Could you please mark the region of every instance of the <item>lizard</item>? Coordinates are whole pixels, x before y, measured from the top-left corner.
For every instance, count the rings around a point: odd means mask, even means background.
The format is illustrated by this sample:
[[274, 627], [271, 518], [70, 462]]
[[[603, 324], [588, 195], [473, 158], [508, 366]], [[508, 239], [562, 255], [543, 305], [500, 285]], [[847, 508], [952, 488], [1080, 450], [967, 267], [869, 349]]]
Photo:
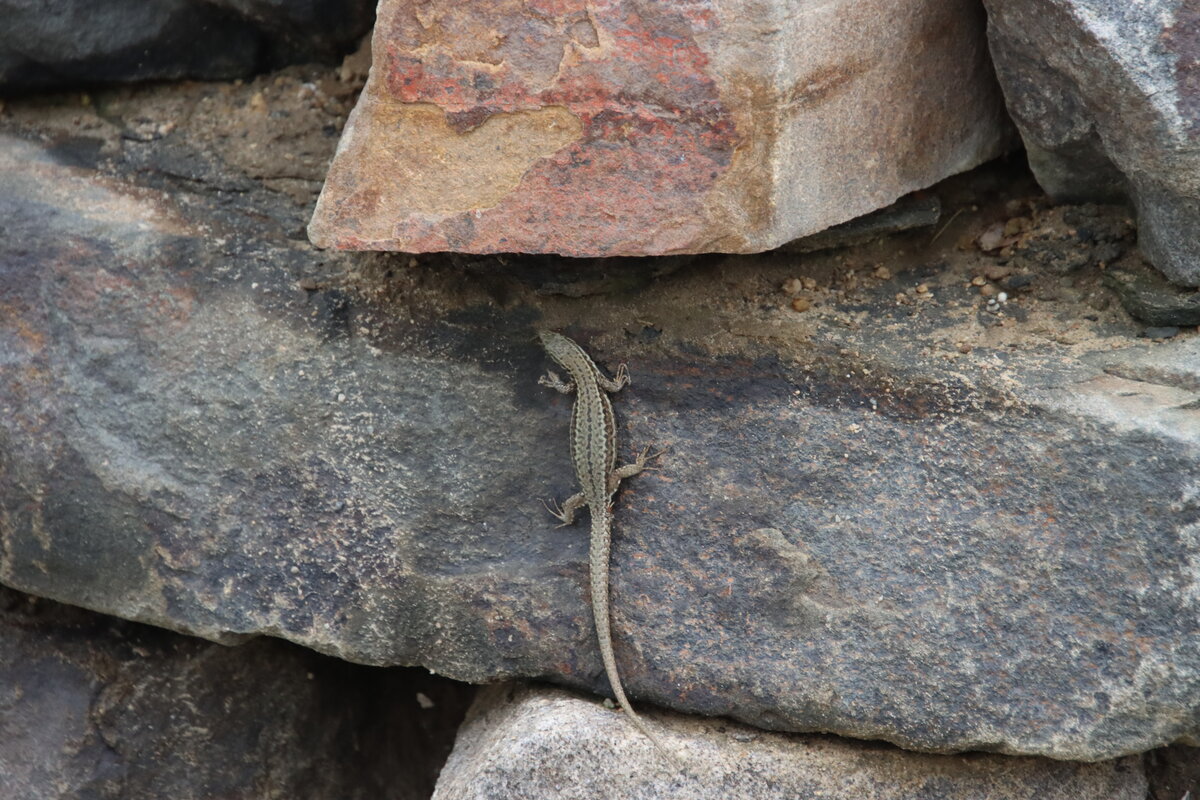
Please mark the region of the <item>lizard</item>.
[[609, 588], [609, 567], [613, 513], [613, 497], [621, 481], [648, 469], [645, 462], [652, 457], [648, 447], [641, 451], [634, 463], [618, 467], [615, 420], [608, 393], [618, 391], [631, 383], [626, 366], [619, 365], [614, 379], [607, 378], [582, 348], [566, 336], [542, 329], [538, 335], [549, 357], [570, 375], [570, 382], [565, 382], [553, 371], [541, 377], [538, 383], [566, 394], [575, 393], [570, 430], [570, 455], [581, 489], [558, 508], [546, 503], [547, 510], [566, 526], [573, 524], [577, 511], [587, 505], [591, 520], [589, 563], [592, 610], [599, 647], [606, 674], [616, 700], [635, 727], [677, 766], [682, 766], [678, 758], [665, 747], [633, 709], [621, 684], [612, 641]]

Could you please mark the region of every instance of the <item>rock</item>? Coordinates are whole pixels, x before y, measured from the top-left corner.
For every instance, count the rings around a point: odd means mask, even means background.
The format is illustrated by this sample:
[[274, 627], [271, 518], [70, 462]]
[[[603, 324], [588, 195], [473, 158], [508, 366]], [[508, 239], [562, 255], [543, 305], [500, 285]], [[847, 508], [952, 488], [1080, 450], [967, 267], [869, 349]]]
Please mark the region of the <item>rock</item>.
[[837, 1], [810, 7], [781, 2], [642, 4], [619, 0], [591, 4], [539, 5], [499, 2], [468, 6], [446, 0], [417, 5], [393, 0], [380, 5], [371, 77], [345, 132], [308, 232], [319, 247], [371, 250], [559, 253], [570, 257], [761, 251], [884, 207], [904, 194], [993, 158], [1008, 144], [1009, 132], [985, 52], [981, 10], [970, 2]]
[[873, 800], [936, 800], [949, 797], [1000, 800], [1036, 797], [1104, 798], [1108, 800], [1144, 800], [1147, 784], [1139, 758], [1127, 758], [1092, 764], [974, 754], [966, 756], [932, 756], [905, 752], [895, 748], [825, 737], [770, 734], [725, 721], [703, 721], [655, 714], [650, 723], [684, 764], [682, 772], [670, 764], [619, 714], [563, 690], [507, 686], [484, 689], [471, 709], [433, 795], [434, 800], [504, 800], [508, 798], [706, 798], [851, 797]]
[[1146, 755], [1146, 773], [1149, 784], [1148, 800], [1179, 800], [1200, 795], [1200, 749], [1180, 745], [1161, 749]]
[[372, 25], [373, 4], [367, 0], [155, 0], [108, 0], [100, 4], [89, 0], [43, 0], [34, 4], [23, 0], [0, 0], [0, 76], [0, 87], [22, 91], [89, 86], [104, 82], [186, 78], [223, 79], [248, 76], [267, 68], [314, 60], [330, 62], [351, 50]]
[[1200, 326], [1200, 291], [1179, 288], [1169, 283], [1157, 272], [1135, 261], [1125, 261], [1119, 267], [1106, 270], [1104, 283], [1115, 292], [1126, 311], [1134, 318], [1151, 326]]
[[1154, 265], [1173, 281], [1185, 286], [1200, 286], [1200, 83], [1199, 37], [1200, 11], [1192, 1], [1156, 0], [1131, 5], [1120, 0], [984, 0], [989, 12], [988, 34], [997, 71], [1011, 113], [1025, 142], [1031, 167], [1048, 194], [1060, 200], [1131, 198], [1138, 209], [1139, 246]]
[[[617, 498], [613, 582], [616, 652], [633, 700], [785, 730], [818, 730], [934, 751], [981, 750], [1097, 761], [1198, 737], [1200, 617], [1195, 613], [1200, 511], [1200, 355], [1193, 334], [1154, 345], [1108, 296], [1096, 267], [1037, 269], [1035, 287], [991, 311], [973, 283], [996, 259], [953, 243], [998, 217], [1007, 195], [938, 187], [954, 225], [943, 237], [904, 236], [822, 253], [726, 257], [623, 294], [544, 298], [528, 281], [526, 260], [319, 253], [298, 237], [319, 183], [294, 178], [317, 172], [334, 139], [320, 134], [325, 113], [292, 87], [273, 96], [262, 85], [161, 87], [96, 96], [104, 119], [74, 105], [10, 102], [0, 135], [0, 582], [45, 596], [226, 642], [270, 634], [360, 663], [420, 665], [472, 683], [529, 675], [606, 693], [588, 605], [585, 528], [559, 529], [540, 503], [575, 491], [567, 447], [569, 400], [536, 384], [549, 364], [531, 336], [537, 325], [566, 331], [608, 368], [627, 361], [634, 383], [614, 398], [623, 460], [647, 443], [666, 450], [658, 470], [631, 480]], [[203, 107], [162, 139], [127, 139], [128, 119], [157, 118], [164, 106]], [[1028, 223], [1045, 253], [1079, 244], [1058, 212]], [[265, 126], [241, 106], [256, 92], [291, 115]], [[795, 277], [812, 305], [799, 315], [781, 286]]]
[[[344, 664], [278, 641], [260, 640], [233, 649], [27, 597], [0, 587], [0, 771], [7, 800], [42, 800], [93, 797], [132, 800], [271, 797], [338, 798], [427, 798], [465, 707], [463, 687], [411, 670], [375, 670]], [[418, 690], [441, 704], [425, 710], [415, 697]]]

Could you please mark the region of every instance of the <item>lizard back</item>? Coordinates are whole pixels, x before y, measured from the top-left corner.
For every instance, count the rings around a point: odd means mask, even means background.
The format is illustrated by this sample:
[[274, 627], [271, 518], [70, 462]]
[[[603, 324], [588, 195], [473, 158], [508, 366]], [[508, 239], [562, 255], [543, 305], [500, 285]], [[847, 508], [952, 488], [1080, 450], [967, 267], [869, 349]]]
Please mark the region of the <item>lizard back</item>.
[[616, 439], [615, 422], [611, 403], [601, 386], [599, 369], [585, 352], [571, 340], [559, 334], [547, 331], [539, 334], [546, 350], [553, 360], [569, 374], [575, 390], [575, 401], [573, 405], [570, 436], [570, 455], [583, 494], [593, 511], [607, 504], [616, 487], [611, 485], [610, 474], [616, 466]]

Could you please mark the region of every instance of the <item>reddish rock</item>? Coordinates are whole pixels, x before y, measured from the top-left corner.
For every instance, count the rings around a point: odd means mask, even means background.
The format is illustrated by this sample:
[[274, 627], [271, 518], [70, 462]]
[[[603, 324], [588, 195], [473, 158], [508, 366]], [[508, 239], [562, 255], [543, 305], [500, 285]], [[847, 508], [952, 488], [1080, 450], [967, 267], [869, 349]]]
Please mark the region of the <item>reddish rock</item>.
[[984, 47], [982, 11], [970, 0], [834, 2], [807, 9], [783, 3], [580, 0], [493, 0], [485, 4], [385, 0], [380, 4], [371, 77], [344, 135], [308, 232], [323, 247], [412, 251], [551, 252], [577, 256], [760, 251], [885, 206], [900, 196], [993, 157], [1004, 147], [1008, 130]]

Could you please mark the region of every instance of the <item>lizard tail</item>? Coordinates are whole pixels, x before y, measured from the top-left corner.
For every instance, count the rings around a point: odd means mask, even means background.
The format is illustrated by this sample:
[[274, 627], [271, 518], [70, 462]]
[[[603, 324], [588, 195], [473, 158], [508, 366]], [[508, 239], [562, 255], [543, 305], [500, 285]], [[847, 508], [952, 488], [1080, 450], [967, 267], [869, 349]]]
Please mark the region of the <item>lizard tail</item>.
[[591, 509], [590, 561], [592, 606], [597, 636], [603, 663], [613, 693], [618, 703], [633, 724], [678, 768], [682, 769], [683, 765], [679, 758], [665, 746], [633, 709], [623, 689], [619, 674], [612, 642], [609, 591], [609, 567], [611, 547], [612, 513], [607, 507], [601, 510]]

